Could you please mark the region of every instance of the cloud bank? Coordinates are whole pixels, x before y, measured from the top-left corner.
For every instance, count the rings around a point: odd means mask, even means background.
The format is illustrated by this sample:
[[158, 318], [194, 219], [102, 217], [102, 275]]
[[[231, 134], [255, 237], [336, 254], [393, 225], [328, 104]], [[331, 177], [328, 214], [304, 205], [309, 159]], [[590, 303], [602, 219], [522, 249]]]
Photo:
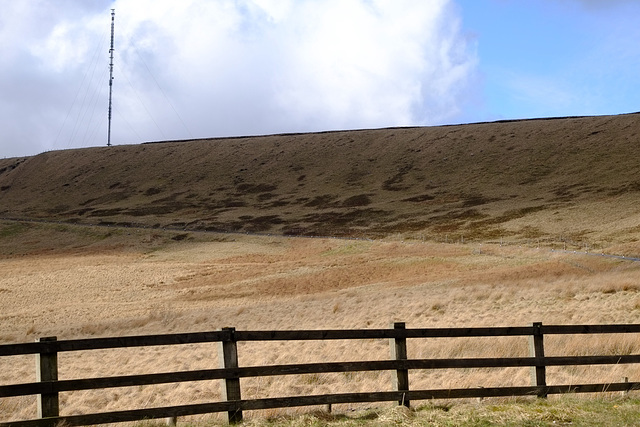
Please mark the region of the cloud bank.
[[460, 118], [477, 78], [477, 60], [474, 43], [464, 36], [457, 7], [449, 0], [418, 1], [414, 0], [186, 0], [181, 2], [152, 0], [50, 1], [8, 2], [0, 13], [0, 47], [4, 57], [0, 67], [0, 91], [1, 157], [33, 154], [46, 150], [106, 144], [108, 49], [111, 7], [115, 9], [115, 43], [113, 144], [132, 143], [153, 140], [431, 124], [454, 122]]

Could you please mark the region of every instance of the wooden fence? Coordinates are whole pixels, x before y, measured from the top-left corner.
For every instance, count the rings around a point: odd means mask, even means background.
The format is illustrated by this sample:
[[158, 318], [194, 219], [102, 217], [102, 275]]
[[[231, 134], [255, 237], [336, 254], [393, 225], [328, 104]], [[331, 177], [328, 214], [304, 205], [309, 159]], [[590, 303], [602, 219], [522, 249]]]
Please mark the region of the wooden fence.
[[[0, 357], [32, 354], [36, 356], [37, 382], [0, 386], [0, 397], [38, 395], [38, 419], [0, 422], [0, 427], [52, 426], [60, 422], [73, 426], [165, 418], [174, 422], [181, 416], [221, 412], [226, 413], [230, 422], [242, 421], [242, 411], [303, 406], [392, 401], [409, 407], [411, 401], [433, 399], [478, 398], [506, 396], [532, 396], [545, 397], [550, 394], [627, 391], [640, 389], [640, 382], [614, 382], [595, 384], [546, 385], [546, 367], [640, 363], [640, 355], [564, 356], [546, 357], [544, 353], [544, 335], [555, 335], [640, 333], [640, 324], [562, 326], [537, 323], [524, 327], [495, 327], [406, 329], [404, 323], [396, 323], [390, 329], [338, 330], [243, 331], [227, 328], [213, 332], [69, 340], [59, 341], [54, 338], [43, 338], [31, 343], [0, 345]], [[84, 379], [57, 380], [57, 353], [75, 351], [203, 343], [218, 342], [221, 368], [216, 369]], [[58, 395], [62, 392], [145, 385], [210, 380], [221, 380], [222, 400], [217, 402], [80, 415], [60, 416]], [[251, 341], [368, 340], [369, 339], [390, 339], [391, 360], [315, 363], [243, 367], [238, 366], [237, 342]], [[379, 392], [333, 394], [242, 400], [241, 395], [240, 378], [252, 377], [383, 370], [392, 371], [393, 391]], [[502, 337], [521, 336], [529, 337], [530, 357], [435, 359], [407, 359], [407, 340], [418, 338]], [[503, 368], [508, 367], [531, 367], [532, 382], [531, 386], [414, 390], [410, 388], [409, 371], [454, 368]]]

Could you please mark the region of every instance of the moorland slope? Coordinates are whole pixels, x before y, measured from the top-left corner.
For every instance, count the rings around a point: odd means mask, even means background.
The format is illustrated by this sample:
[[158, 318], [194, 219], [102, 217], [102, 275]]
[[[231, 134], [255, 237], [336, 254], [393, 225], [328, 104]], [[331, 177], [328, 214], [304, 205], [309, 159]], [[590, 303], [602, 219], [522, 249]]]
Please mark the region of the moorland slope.
[[640, 113], [614, 116], [581, 117], [511, 121], [432, 127], [398, 128], [197, 140], [53, 151], [31, 157], [0, 159], [0, 217], [9, 218], [54, 220], [92, 224], [113, 224], [297, 235], [380, 236], [399, 233], [407, 237], [451, 241], [458, 239], [482, 241], [538, 239], [550, 241], [589, 242], [600, 247], [639, 240], [640, 230]]

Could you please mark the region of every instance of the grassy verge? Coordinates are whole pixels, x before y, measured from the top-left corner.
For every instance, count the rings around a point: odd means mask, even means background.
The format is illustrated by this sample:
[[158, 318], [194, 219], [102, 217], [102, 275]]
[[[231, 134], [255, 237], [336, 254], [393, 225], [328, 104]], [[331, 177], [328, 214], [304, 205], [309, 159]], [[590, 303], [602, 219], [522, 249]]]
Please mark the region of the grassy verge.
[[[263, 418], [259, 415], [244, 421], [243, 425], [255, 427], [272, 427], [327, 426], [344, 427], [377, 426], [527, 426], [640, 426], [640, 399], [636, 397], [631, 398], [613, 397], [609, 396], [590, 398], [570, 396], [563, 396], [546, 400], [522, 398], [474, 403], [449, 402], [434, 404], [423, 404], [412, 410], [401, 407], [352, 412], [345, 414], [317, 411], [299, 415]], [[191, 424], [200, 427], [224, 424], [220, 421]], [[145, 422], [139, 426], [161, 425], [160, 422], [151, 423]], [[191, 425], [178, 420], [181, 426]]]

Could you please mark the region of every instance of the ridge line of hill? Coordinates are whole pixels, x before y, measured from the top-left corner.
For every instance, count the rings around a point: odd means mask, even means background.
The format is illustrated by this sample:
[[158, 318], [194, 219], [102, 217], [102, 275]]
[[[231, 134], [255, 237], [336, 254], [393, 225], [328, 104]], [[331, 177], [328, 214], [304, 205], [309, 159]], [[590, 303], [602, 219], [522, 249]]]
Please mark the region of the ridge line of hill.
[[620, 115], [511, 120], [470, 124], [427, 127], [406, 127], [204, 139], [55, 151], [29, 157], [0, 160], [0, 216], [60, 220], [67, 222], [184, 227], [196, 230], [220, 230], [295, 235], [360, 236], [406, 235], [429, 240], [459, 239], [485, 241], [535, 239], [552, 242], [586, 242], [592, 247], [633, 244], [640, 238], [640, 113]]

